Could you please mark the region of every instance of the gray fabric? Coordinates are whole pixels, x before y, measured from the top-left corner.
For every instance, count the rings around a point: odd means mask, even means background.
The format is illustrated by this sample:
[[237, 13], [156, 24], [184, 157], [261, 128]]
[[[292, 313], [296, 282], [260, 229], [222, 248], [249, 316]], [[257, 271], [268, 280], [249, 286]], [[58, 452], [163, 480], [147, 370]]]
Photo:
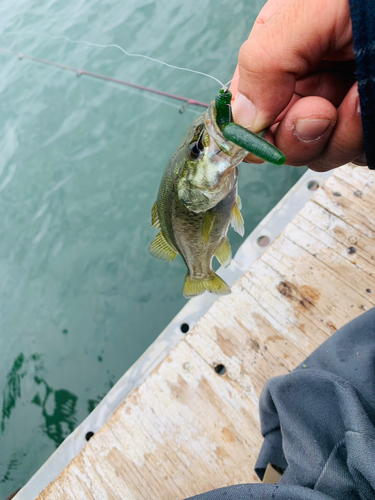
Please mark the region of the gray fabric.
[[262, 478], [267, 464], [271, 462], [286, 470], [278, 485], [254, 484], [238, 485], [195, 496], [195, 500], [240, 500], [260, 498], [264, 499], [313, 500], [364, 500], [375, 499], [375, 307], [339, 330], [290, 374], [272, 379], [265, 384], [260, 401], [261, 430], [265, 439], [256, 466], [257, 474]]
[[192, 497], [186, 500], [272, 500], [330, 500], [332, 498], [323, 494], [295, 486], [281, 487], [277, 485], [263, 484], [241, 484], [218, 489], [199, 495]]

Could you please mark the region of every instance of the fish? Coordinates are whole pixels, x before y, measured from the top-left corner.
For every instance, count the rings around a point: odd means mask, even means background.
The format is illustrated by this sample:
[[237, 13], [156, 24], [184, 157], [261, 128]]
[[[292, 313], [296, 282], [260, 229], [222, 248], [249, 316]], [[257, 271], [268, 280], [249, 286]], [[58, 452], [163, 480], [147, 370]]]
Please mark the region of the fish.
[[238, 192], [238, 166], [250, 151], [265, 159], [281, 164], [285, 161], [285, 156], [276, 148], [261, 137], [234, 123], [231, 111], [231, 92], [224, 88], [218, 94], [207, 110], [192, 123], [181, 143], [171, 158], [162, 177], [156, 201], [152, 208], [151, 225], [159, 231], [157, 235], [148, 248], [149, 254], [161, 260], [171, 263], [179, 253], [188, 268], [182, 294], [188, 299], [206, 292], [224, 296], [230, 293], [230, 287], [213, 271], [212, 264], [214, 255], [223, 267], [228, 267], [232, 258], [232, 252], [227, 234], [230, 223], [237, 234], [244, 235], [244, 220], [241, 213], [241, 202]]

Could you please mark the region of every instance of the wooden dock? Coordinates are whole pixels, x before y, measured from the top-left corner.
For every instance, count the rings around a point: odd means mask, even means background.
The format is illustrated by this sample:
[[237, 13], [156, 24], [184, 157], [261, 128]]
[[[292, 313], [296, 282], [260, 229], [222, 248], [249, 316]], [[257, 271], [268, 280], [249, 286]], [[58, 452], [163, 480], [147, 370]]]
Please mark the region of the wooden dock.
[[231, 295], [220, 298], [194, 328], [126, 400], [103, 428], [93, 436], [82, 451], [60, 475], [38, 496], [39, 500], [122, 499], [177, 500], [227, 485], [258, 481], [253, 469], [262, 441], [259, 426], [258, 401], [263, 385], [268, 378], [288, 373], [341, 326], [375, 305], [375, 174], [365, 168], [345, 166], [334, 171], [332, 175], [262, 256], [233, 287]]

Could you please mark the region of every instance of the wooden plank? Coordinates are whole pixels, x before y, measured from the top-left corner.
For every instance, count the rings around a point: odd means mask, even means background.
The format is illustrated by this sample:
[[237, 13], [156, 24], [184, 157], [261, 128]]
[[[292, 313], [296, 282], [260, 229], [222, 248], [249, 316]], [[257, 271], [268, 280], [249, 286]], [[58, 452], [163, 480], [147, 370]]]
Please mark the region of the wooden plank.
[[[261, 257], [232, 288], [232, 294], [219, 299], [186, 337], [124, 402], [117, 411], [56, 480], [51, 483], [40, 496], [39, 500], [72, 499], [103, 500], [182, 499], [202, 492], [232, 484], [258, 481], [253, 469], [262, 441], [259, 426], [258, 404], [262, 388], [267, 378], [288, 373], [336, 330], [375, 304], [375, 261], [373, 255], [375, 228], [375, 178], [371, 172], [362, 168], [343, 167], [334, 173]], [[221, 364], [225, 369], [225, 374], [220, 374], [215, 370]]]
[[[371, 289], [375, 290], [375, 263], [368, 262], [356, 252], [352, 253], [348, 253], [347, 248], [340, 242], [331, 237], [315, 226], [313, 226], [306, 220], [299, 216], [297, 216], [284, 233], [285, 237], [289, 238], [296, 244], [307, 250], [310, 254], [329, 267], [331, 271], [336, 277], [374, 305], [375, 296], [370, 296]], [[303, 230], [303, 238], [298, 238], [296, 242], [295, 236]], [[363, 275], [358, 271], [363, 270], [366, 274], [366, 280], [363, 282]], [[299, 231], [293, 230], [296, 225]]]
[[346, 183], [353, 188], [352, 191], [353, 196], [360, 199], [367, 204], [368, 202], [375, 206], [375, 178], [368, 175], [368, 168], [356, 168], [348, 170], [349, 169], [341, 168], [334, 171], [333, 175], [337, 178], [341, 180]]
[[[345, 221], [339, 216], [329, 212], [323, 207], [311, 201], [303, 208], [299, 214], [309, 222], [330, 235], [345, 247], [347, 255], [352, 255], [360, 256], [370, 264], [375, 263], [373, 247], [373, 240], [357, 228]], [[322, 196], [319, 200], [322, 201]]]
[[[321, 205], [324, 208], [330, 213], [340, 218], [359, 232], [369, 238], [374, 238], [375, 222], [375, 218], [368, 206], [366, 203], [366, 210], [363, 210], [364, 206], [362, 206], [362, 210], [348, 199], [343, 196], [336, 196], [336, 193], [339, 193], [338, 189], [342, 188], [342, 183], [336, 182], [335, 177], [331, 176], [325, 184], [319, 189], [314, 197], [314, 202]], [[353, 198], [358, 199], [354, 195]]]

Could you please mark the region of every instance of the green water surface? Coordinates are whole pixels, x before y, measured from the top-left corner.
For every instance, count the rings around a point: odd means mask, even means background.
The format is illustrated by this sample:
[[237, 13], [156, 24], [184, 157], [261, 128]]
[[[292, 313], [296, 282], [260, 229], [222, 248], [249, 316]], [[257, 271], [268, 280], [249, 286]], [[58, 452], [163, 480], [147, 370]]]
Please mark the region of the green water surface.
[[[0, 54], [0, 393], [2, 398], [0, 429], [0, 499], [23, 485], [64, 439], [79, 424], [186, 303], [181, 293], [186, 269], [180, 257], [169, 265], [151, 258], [146, 249], [156, 232], [150, 227], [150, 214], [163, 170], [193, 119], [202, 111], [191, 106], [181, 115], [177, 102], [68, 73], [58, 69]], [[26, 32], [31, 30], [104, 44], [115, 43], [136, 52], [212, 74], [225, 82], [231, 78], [241, 44], [245, 40], [264, 0], [193, 0], [189, 1], [103, 0], [3, 0], [0, 4], [0, 46], [210, 103], [219, 86], [207, 77], [171, 69], [146, 60], [127, 57], [118, 50], [75, 45]], [[300, 177], [302, 170], [268, 165], [254, 166], [240, 165], [239, 191], [241, 196], [247, 235]], [[243, 240], [230, 229], [229, 235], [234, 252]]]

